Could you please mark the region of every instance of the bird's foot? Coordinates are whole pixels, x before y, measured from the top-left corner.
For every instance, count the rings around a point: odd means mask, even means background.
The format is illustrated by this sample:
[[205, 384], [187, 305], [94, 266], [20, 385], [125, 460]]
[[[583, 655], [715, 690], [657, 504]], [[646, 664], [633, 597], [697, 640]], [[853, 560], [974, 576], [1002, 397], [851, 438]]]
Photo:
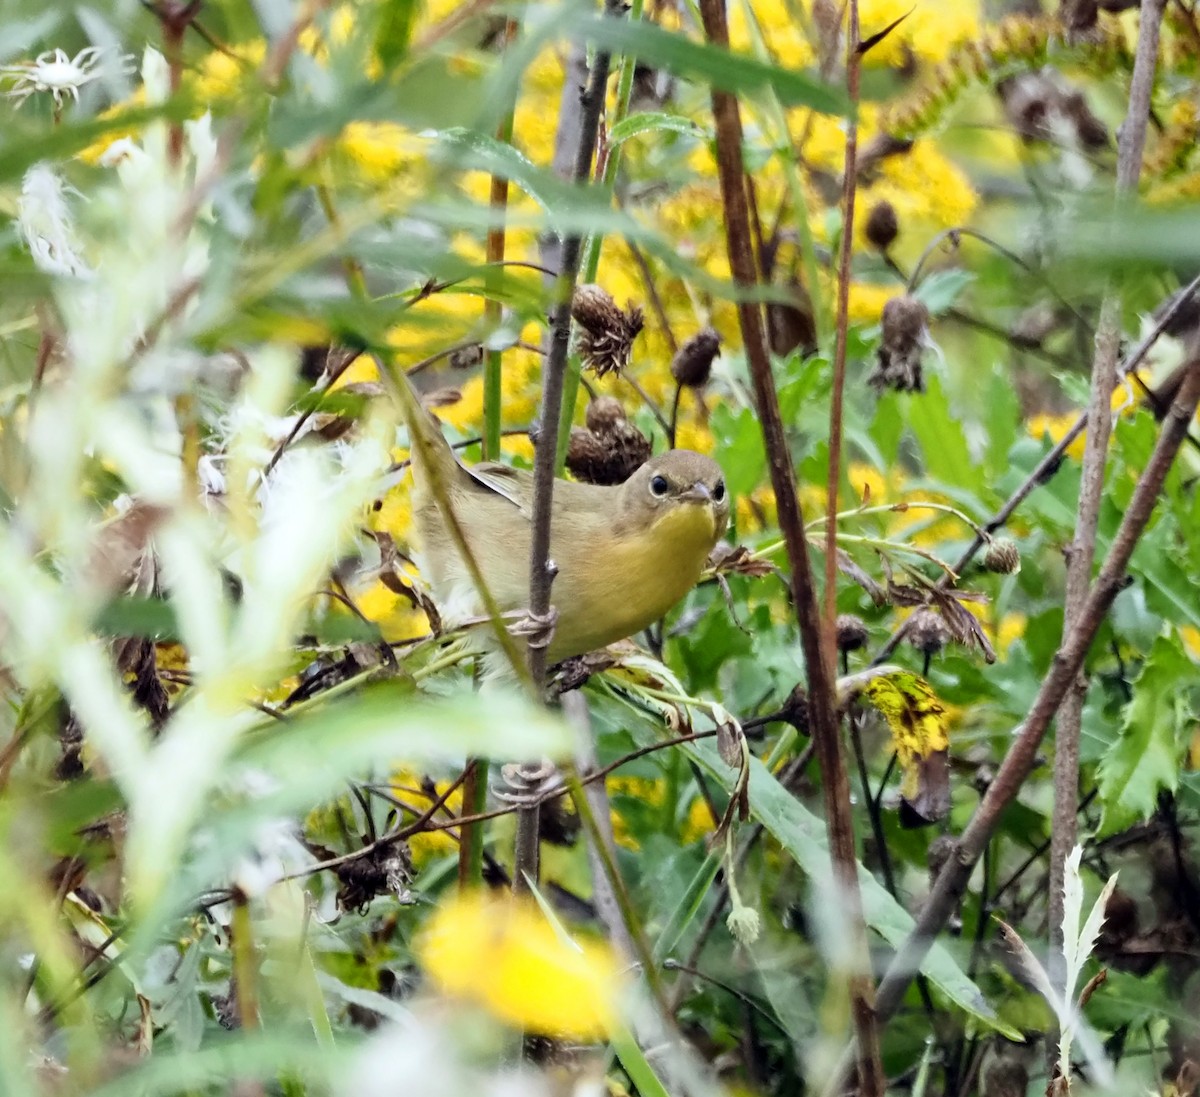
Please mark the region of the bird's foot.
[[547, 648], [551, 642], [559, 616], [556, 608], [552, 605], [545, 614], [536, 614], [529, 610], [521, 611], [516, 614], [505, 614], [506, 619], [513, 621], [508, 626], [509, 633], [517, 638], [525, 639], [530, 648]]

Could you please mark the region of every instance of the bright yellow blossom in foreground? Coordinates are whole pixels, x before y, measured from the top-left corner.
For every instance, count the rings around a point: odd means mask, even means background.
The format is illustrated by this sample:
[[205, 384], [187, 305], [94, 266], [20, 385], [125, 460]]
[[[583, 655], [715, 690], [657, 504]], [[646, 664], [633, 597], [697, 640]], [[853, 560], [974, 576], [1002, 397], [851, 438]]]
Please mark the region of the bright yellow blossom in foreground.
[[473, 1001], [503, 1021], [529, 1032], [560, 1038], [597, 1041], [607, 1037], [617, 1020], [622, 981], [619, 963], [607, 945], [592, 941], [575, 941], [562, 934], [532, 901], [476, 893], [447, 900], [436, 912], [415, 944], [417, 955], [427, 975], [444, 993]]

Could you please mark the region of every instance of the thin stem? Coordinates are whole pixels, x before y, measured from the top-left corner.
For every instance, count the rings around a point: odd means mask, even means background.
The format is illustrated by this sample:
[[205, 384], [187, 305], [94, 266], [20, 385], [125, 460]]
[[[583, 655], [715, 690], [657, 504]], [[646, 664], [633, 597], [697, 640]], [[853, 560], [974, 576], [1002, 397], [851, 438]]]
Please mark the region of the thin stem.
[[[1064, 637], [1075, 626], [1087, 598], [1095, 555], [1096, 536], [1112, 420], [1112, 394], [1118, 379], [1116, 368], [1120, 350], [1121, 299], [1118, 292], [1111, 289], [1104, 295], [1096, 338], [1075, 535], [1068, 554], [1063, 629]], [[1055, 985], [1061, 990], [1067, 975], [1062, 951], [1065, 863], [1077, 840], [1077, 816], [1079, 797], [1079, 752], [1086, 681], [1081, 677], [1068, 689], [1057, 721], [1053, 775], [1054, 803], [1052, 818], [1048, 910], [1051, 946], [1049, 972]], [[1165, 0], [1143, 0], [1127, 116], [1120, 132], [1116, 188], [1118, 203], [1123, 196], [1135, 193], [1141, 169]]]
[[[559, 413], [554, 469], [560, 474], [564, 467], [582, 374], [577, 361], [566, 371]], [[637, 60], [636, 55], [626, 54], [621, 57], [613, 124], [617, 124], [628, 115]], [[604, 238], [603, 233], [594, 233], [589, 237], [582, 263], [582, 279], [584, 283], [596, 282]], [[602, 149], [601, 183], [606, 192], [613, 193], [624, 146], [607, 147]], [[641, 22], [645, 0], [632, 0], [628, 7], [628, 18], [633, 23]], [[619, 16], [625, 13], [625, 5], [614, 0], [605, 0], [604, 10], [608, 16]], [[589, 129], [586, 103], [581, 123], [581, 152], [583, 139]], [[610, 62], [609, 54], [596, 54], [595, 65], [603, 59], [606, 81]], [[599, 129], [597, 114], [596, 125], [591, 130], [591, 144], [594, 148]], [[581, 177], [577, 169], [575, 181], [580, 182], [587, 178], [587, 170]], [[603, 106], [603, 83], [599, 97]]]
[[[857, 0], [849, 0], [847, 7], [847, 44], [846, 79], [851, 112], [847, 121], [843, 177], [842, 220], [838, 268], [832, 386], [830, 416], [825, 539], [824, 537], [825, 575], [823, 625], [825, 631], [824, 650], [831, 662], [835, 650], [834, 635], [836, 611], [837, 562], [837, 507], [840, 484], [846, 360], [849, 324], [848, 312], [857, 182], [856, 166], [858, 133], [857, 120], [860, 69], [859, 44], [859, 20]], [[827, 673], [832, 677], [835, 672], [832, 661]]]
[[[715, 87], [711, 89], [719, 174], [731, 274], [739, 290], [739, 320], [777, 504], [779, 524], [787, 545], [793, 598], [808, 677], [812, 737], [820, 764], [833, 871], [845, 909], [845, 920], [854, 944], [853, 972], [846, 977], [857, 1039], [858, 1080], [864, 1097], [880, 1097], [885, 1087], [874, 1008], [874, 993], [862, 916], [847, 773], [841, 749], [831, 635], [823, 629], [794, 474], [770, 362], [761, 306], [747, 299], [758, 280], [743, 171], [743, 133], [738, 102], [733, 95]], [[700, 8], [708, 43], [722, 49], [730, 48], [724, 0], [701, 0]]]
[[[582, 243], [581, 236], [574, 232], [564, 240], [551, 329], [550, 350], [545, 363], [541, 412], [542, 436], [536, 449], [533, 473], [532, 538], [530, 566], [530, 613], [536, 618], [545, 618], [549, 614], [551, 585], [555, 573], [550, 560], [550, 526], [555, 473], [558, 462], [560, 437], [570, 433], [561, 429], [571, 321], [570, 303], [579, 272]], [[610, 53], [597, 49], [583, 96], [580, 128], [573, 169], [573, 181], [581, 186], [590, 176], [610, 64]], [[535, 696], [541, 699], [545, 692], [546, 646], [529, 645], [529, 668]], [[605, 13], [608, 18], [620, 18], [624, 10], [621, 0], [605, 0]]]

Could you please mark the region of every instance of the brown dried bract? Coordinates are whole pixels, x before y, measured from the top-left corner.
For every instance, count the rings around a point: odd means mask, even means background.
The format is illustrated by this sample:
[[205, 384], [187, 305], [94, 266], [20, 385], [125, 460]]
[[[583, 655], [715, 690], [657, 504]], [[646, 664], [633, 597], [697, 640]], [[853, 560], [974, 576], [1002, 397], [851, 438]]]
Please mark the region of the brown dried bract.
[[922, 359], [923, 351], [929, 342], [928, 324], [929, 316], [928, 309], [919, 299], [907, 294], [890, 299], [885, 305], [882, 314], [882, 331], [876, 366], [867, 383], [878, 392], [888, 389], [904, 392], [923, 392]]
[[611, 372], [621, 373], [629, 365], [633, 341], [645, 326], [641, 308], [632, 304], [623, 312], [603, 287], [592, 284], [576, 286], [571, 305], [571, 314], [576, 323], [576, 349], [583, 360], [585, 368], [592, 370], [599, 377]]

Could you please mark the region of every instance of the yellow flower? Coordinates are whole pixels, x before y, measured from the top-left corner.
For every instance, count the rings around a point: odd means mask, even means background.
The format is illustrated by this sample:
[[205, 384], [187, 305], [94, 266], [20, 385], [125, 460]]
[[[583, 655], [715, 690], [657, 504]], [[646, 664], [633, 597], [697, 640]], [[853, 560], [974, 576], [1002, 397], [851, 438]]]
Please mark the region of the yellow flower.
[[[407, 840], [414, 865], [419, 868], [435, 858], [449, 855], [457, 851], [458, 845], [448, 830], [432, 830], [415, 833]], [[423, 788], [427, 780], [421, 772], [403, 766], [392, 771], [389, 782], [392, 794], [422, 811], [432, 804], [427, 797], [416, 793]], [[454, 814], [461, 814], [462, 794], [460, 788], [451, 793], [446, 799], [446, 807]], [[449, 782], [434, 782], [434, 792], [438, 797], [446, 791]]]
[[[666, 793], [662, 780], [634, 776], [620, 775], [607, 778], [606, 785], [610, 797], [625, 797], [651, 807], [658, 807], [662, 805]], [[635, 852], [641, 849], [640, 843], [629, 826], [618, 804], [612, 810], [612, 822], [615, 840], [618, 845]]]
[[863, 325], [878, 323], [884, 306], [892, 297], [897, 296], [898, 290], [893, 286], [883, 286], [860, 282], [852, 282], [849, 289], [848, 308], [848, 317], [851, 323]]
[[1184, 625], [1178, 628], [1180, 638], [1187, 653], [1195, 660], [1200, 660], [1200, 629], [1194, 626]]
[[901, 66], [907, 61], [909, 52], [920, 60], [933, 63], [944, 61], [953, 47], [969, 39], [978, 39], [981, 32], [979, 0], [956, 0], [952, 3], [933, 3], [913, 5], [906, 0], [861, 0], [859, 11], [862, 36], [866, 37], [879, 32], [898, 19], [904, 19], [886, 38], [871, 49], [864, 58], [866, 64]]
[[[1047, 435], [1053, 443], [1057, 444], [1067, 433], [1077, 420], [1077, 415], [1073, 413], [1054, 415], [1039, 413], [1030, 416], [1026, 423], [1026, 430], [1033, 437], [1039, 439]], [[1066, 454], [1078, 460], [1082, 459], [1085, 447], [1085, 433], [1081, 433], [1067, 446]]]
[[476, 893], [443, 902], [416, 942], [416, 951], [428, 977], [445, 993], [477, 1003], [501, 1020], [523, 1030], [556, 1038], [599, 1041], [611, 1032], [618, 1018], [618, 1002], [623, 984], [619, 964], [609, 946], [591, 940], [577, 941], [562, 934], [531, 901]]
[[851, 462], [847, 469], [847, 476], [860, 501], [872, 505], [882, 504], [889, 501], [888, 483], [884, 475], [872, 466], [861, 462]]
[[1014, 641], [1021, 638], [1024, 634], [1028, 620], [1024, 614], [1015, 612], [1006, 614], [1001, 618], [994, 631], [994, 640], [997, 651], [1002, 655], [1006, 653]]
[[[410, 600], [392, 590], [377, 578], [365, 591], [351, 592], [355, 605], [364, 616], [378, 626], [385, 641], [395, 643], [429, 634], [429, 623], [424, 613], [414, 607]], [[334, 605], [343, 608], [338, 601]]]
[[716, 822], [706, 800], [702, 797], [697, 797], [692, 803], [682, 825], [680, 835], [680, 842], [686, 845], [690, 844], [712, 833], [716, 826]]

